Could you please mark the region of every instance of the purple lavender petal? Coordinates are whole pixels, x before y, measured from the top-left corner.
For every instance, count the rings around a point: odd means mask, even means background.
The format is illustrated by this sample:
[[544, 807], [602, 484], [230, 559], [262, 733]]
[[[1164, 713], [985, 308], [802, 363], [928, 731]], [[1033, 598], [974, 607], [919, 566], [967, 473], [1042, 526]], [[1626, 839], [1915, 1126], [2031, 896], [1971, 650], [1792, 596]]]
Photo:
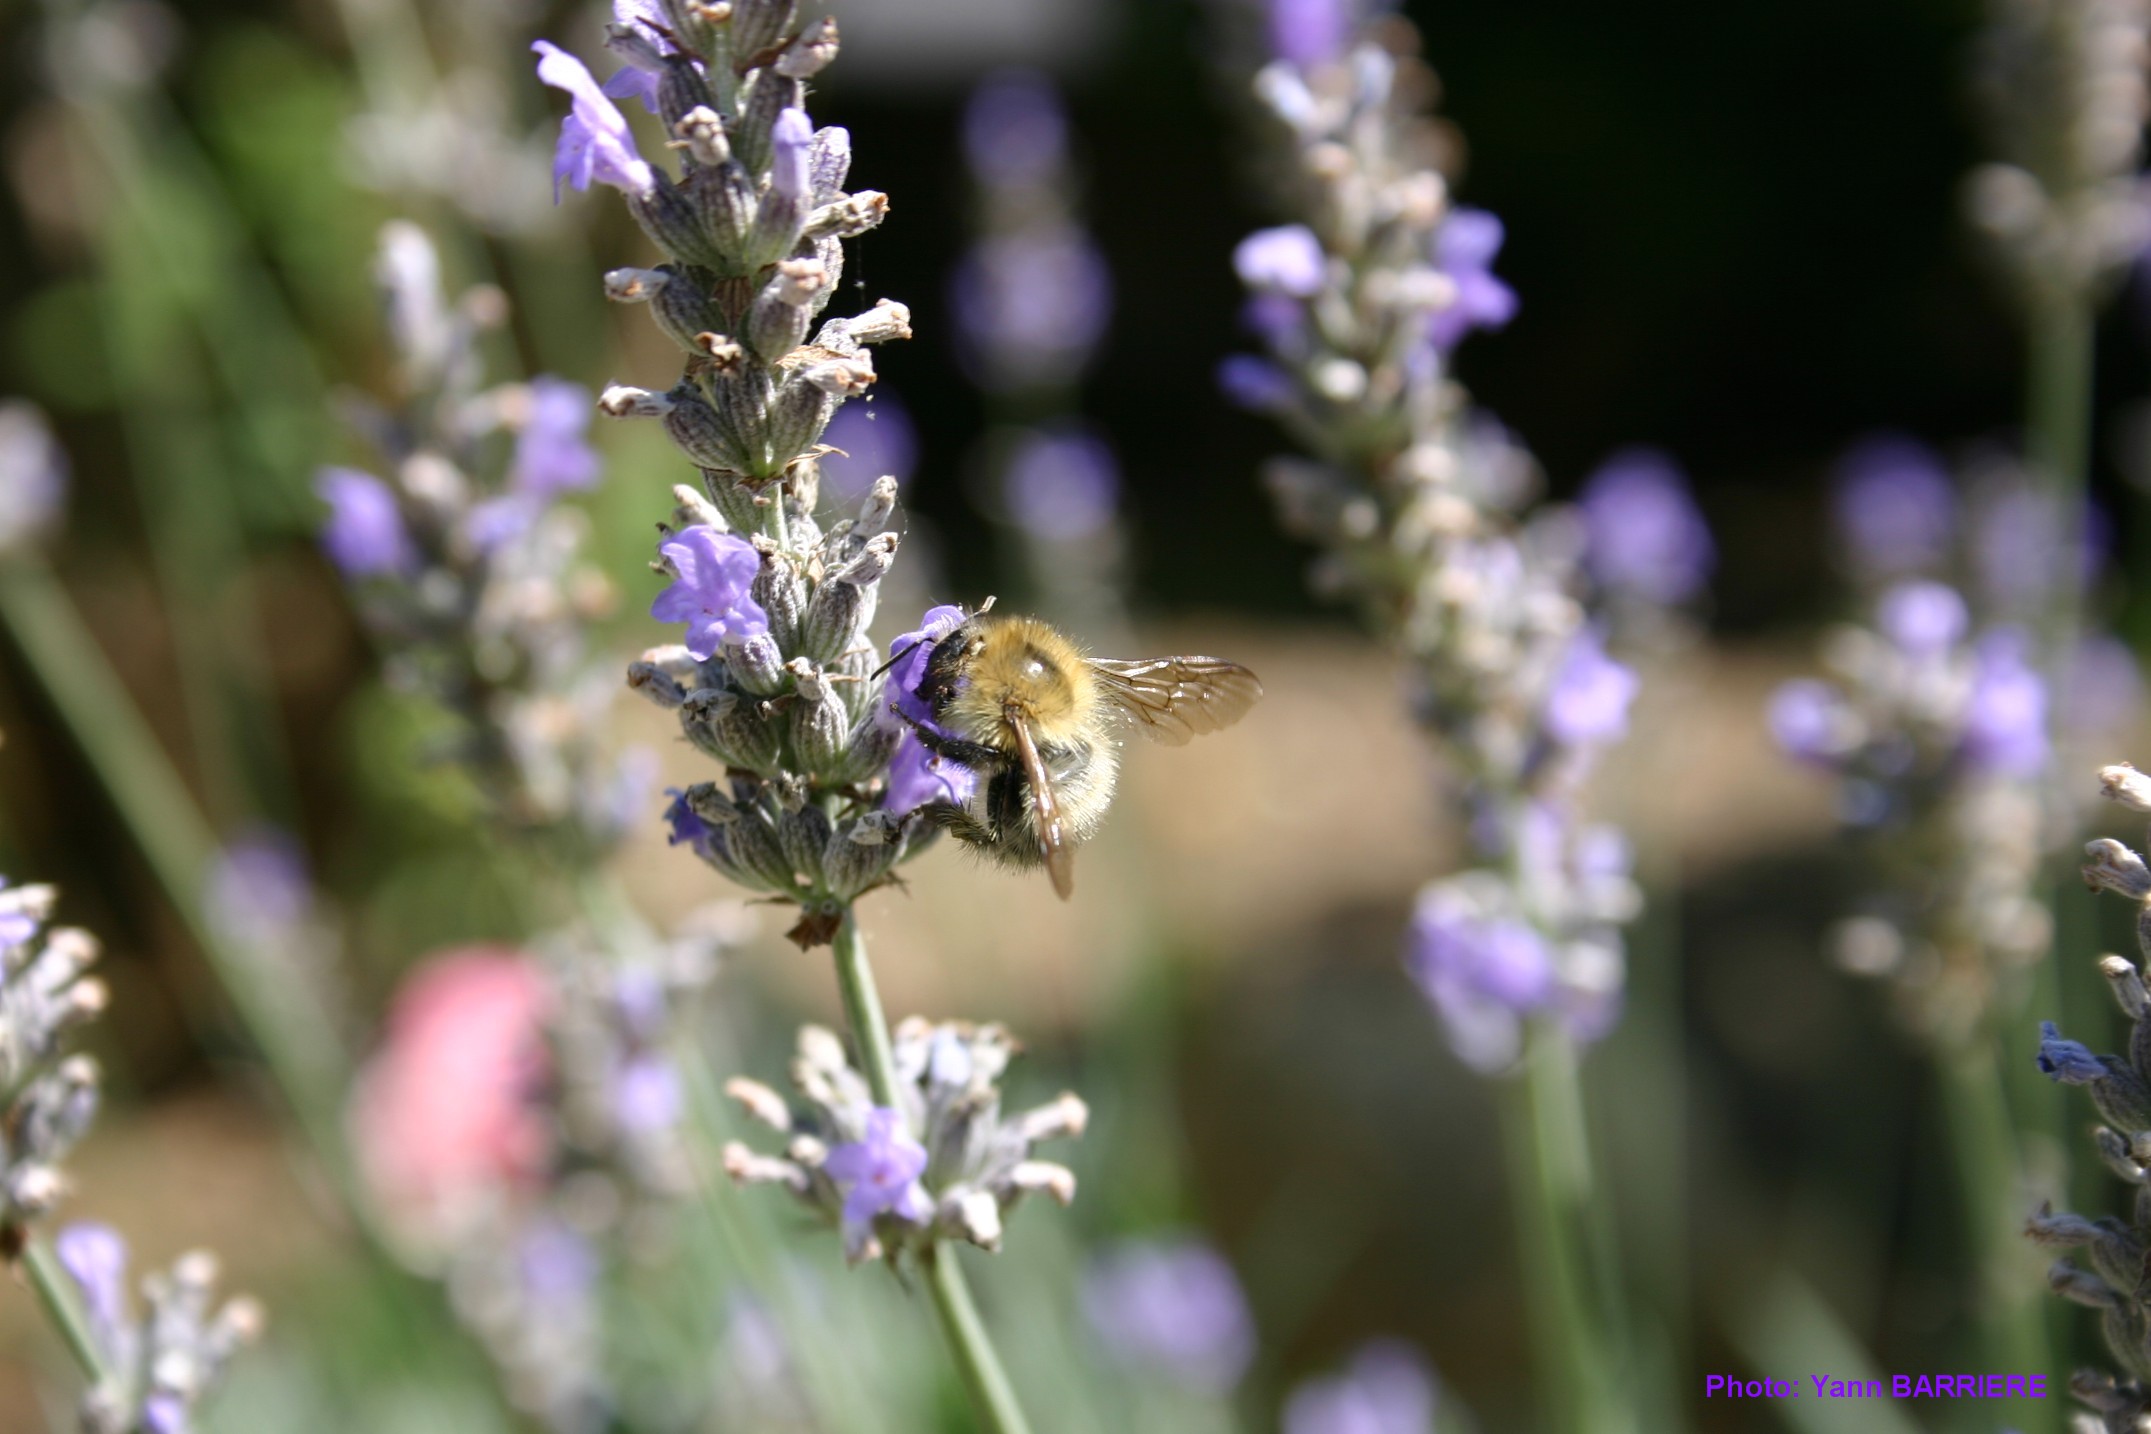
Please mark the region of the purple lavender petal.
[[1799, 679], [1780, 685], [1770, 700], [1768, 716], [1769, 727], [1779, 747], [1790, 756], [1803, 762], [1827, 764], [1837, 756], [1837, 736], [1841, 727], [1842, 704], [1837, 692], [1825, 683], [1810, 679]]
[[556, 204], [563, 181], [585, 191], [593, 180], [615, 187], [632, 196], [646, 195], [656, 186], [655, 172], [640, 157], [625, 118], [600, 87], [583, 63], [545, 40], [537, 40], [531, 47], [539, 56], [537, 75], [543, 83], [564, 90], [571, 96], [571, 112], [563, 121], [554, 163], [554, 185]]
[[310, 917], [315, 899], [304, 853], [292, 835], [269, 825], [255, 825], [245, 830], [219, 852], [211, 868], [204, 897], [204, 913], [210, 925], [226, 940], [244, 948], [270, 947], [293, 940]]
[[1491, 272], [1491, 263], [1504, 242], [1505, 230], [1498, 217], [1486, 211], [1468, 208], [1454, 208], [1435, 235], [1433, 258], [1435, 267], [1450, 278], [1457, 291], [1452, 303], [1430, 315], [1427, 334], [1437, 349], [1446, 352], [1453, 349], [1472, 329], [1499, 329], [1512, 320], [1519, 306], [1515, 292]]
[[97, 1333], [99, 1345], [107, 1352], [117, 1350], [128, 1322], [126, 1279], [128, 1251], [124, 1238], [111, 1226], [95, 1222], [75, 1222], [62, 1229], [54, 1239], [54, 1252], [82, 1294], [84, 1302]]
[[660, 553], [679, 576], [654, 599], [649, 613], [661, 622], [686, 622], [685, 646], [697, 660], [708, 660], [726, 644], [769, 633], [767, 614], [748, 593], [761, 561], [752, 545], [734, 534], [718, 532], [703, 524], [681, 530], [659, 546]]
[[1903, 435], [1883, 434], [1862, 440], [1839, 461], [1834, 484], [1833, 513], [1836, 530], [1855, 569], [1871, 577], [1890, 577], [1934, 569], [1944, 561], [1953, 541], [1958, 516], [1953, 482], [1937, 454], [1929, 447]]

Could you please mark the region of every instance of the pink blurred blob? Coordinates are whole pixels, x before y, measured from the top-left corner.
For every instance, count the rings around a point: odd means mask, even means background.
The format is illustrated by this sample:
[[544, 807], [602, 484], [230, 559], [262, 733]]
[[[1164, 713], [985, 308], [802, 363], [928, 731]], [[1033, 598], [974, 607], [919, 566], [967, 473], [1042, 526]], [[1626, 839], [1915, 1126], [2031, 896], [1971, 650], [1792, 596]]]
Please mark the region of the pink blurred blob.
[[537, 964], [512, 947], [479, 945], [456, 948], [431, 956], [407, 975], [391, 1006], [383, 1042], [355, 1083], [349, 1118], [359, 1164], [381, 1209], [397, 1232], [424, 1246], [452, 1239], [535, 1186], [547, 1163], [553, 1136], [538, 1100], [551, 1069], [543, 1028], [553, 996]]

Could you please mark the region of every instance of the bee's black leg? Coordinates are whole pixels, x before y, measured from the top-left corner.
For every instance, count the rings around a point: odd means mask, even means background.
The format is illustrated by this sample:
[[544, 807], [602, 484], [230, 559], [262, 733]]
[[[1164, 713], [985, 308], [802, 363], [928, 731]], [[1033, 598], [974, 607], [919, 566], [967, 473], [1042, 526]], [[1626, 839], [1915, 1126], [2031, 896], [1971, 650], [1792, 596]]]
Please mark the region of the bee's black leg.
[[888, 709], [907, 725], [927, 750], [936, 756], [953, 761], [981, 774], [989, 774], [999, 771], [1008, 765], [1007, 755], [986, 744], [948, 736], [923, 724], [891, 702]]

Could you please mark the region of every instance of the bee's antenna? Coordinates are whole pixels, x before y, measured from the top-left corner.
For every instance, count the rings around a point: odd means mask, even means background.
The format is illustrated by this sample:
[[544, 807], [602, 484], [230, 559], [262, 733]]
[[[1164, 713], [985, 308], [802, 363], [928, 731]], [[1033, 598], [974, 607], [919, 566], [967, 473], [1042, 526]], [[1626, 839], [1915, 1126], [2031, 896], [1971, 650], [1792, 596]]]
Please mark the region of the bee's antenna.
[[901, 649], [893, 650], [890, 658], [870, 675], [870, 679], [882, 677], [899, 661], [910, 652], [923, 644], [923, 639], [906, 645]]
[[976, 615], [984, 615], [992, 610], [998, 598], [993, 595], [989, 595], [977, 610]]

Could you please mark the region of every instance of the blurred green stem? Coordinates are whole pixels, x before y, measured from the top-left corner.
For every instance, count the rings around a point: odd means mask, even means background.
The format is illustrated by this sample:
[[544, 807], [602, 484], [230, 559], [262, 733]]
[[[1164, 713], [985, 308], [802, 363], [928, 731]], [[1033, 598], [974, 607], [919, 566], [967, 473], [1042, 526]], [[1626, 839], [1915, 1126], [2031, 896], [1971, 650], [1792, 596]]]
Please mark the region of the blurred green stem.
[[1624, 1362], [1616, 1356], [1619, 1318], [1612, 1302], [1618, 1287], [1608, 1222], [1595, 1197], [1574, 1046], [1566, 1034], [1550, 1024], [1535, 1023], [1528, 1034], [1522, 1070], [1503, 1083], [1510, 1179], [1539, 1369], [1557, 1404], [1553, 1426], [1565, 1434], [1637, 1434]]
[[2080, 541], [2091, 437], [2096, 326], [2092, 298], [2078, 286], [2058, 285], [2034, 300], [2028, 315], [2026, 449], [2034, 477], [2051, 498], [2056, 524], [2059, 565], [2043, 627], [2050, 670], [2058, 674], [2075, 646], [2081, 589], [2072, 563]]
[[[1028, 1434], [1029, 1427], [974, 1302], [954, 1250], [933, 1246], [922, 1259], [936, 1309], [956, 1363], [979, 1418], [991, 1434]], [[839, 989], [873, 1099], [881, 1106], [900, 1109], [890, 1035], [854, 911], [847, 908], [832, 945]]]
[[348, 1209], [364, 1222], [365, 1210], [337, 1128], [345, 1061], [325, 1022], [300, 1021], [290, 990], [270, 990], [269, 972], [221, 939], [204, 910], [205, 885], [220, 849], [215, 836], [119, 677], [51, 571], [32, 555], [12, 554], [0, 563], [0, 617], [128, 828], [165, 892], [210, 964]]
[[[1984, 1369], [2055, 1373], [2045, 1322], [2047, 1304], [2037, 1277], [2037, 1257], [2022, 1235], [2023, 1207], [2028, 1204], [2027, 1183], [1993, 1038], [1981, 1036], [1959, 1050], [1939, 1052], [1937, 1060], [1957, 1182], [1974, 1254], [1976, 1317]], [[2022, 1423], [2035, 1422], [2036, 1411], [2028, 1406], [2013, 1411]]]
[[21, 1261], [36, 1297], [93, 1386], [105, 1384], [107, 1376], [103, 1360], [70, 1277], [66, 1274], [48, 1240], [33, 1236], [26, 1244]]

